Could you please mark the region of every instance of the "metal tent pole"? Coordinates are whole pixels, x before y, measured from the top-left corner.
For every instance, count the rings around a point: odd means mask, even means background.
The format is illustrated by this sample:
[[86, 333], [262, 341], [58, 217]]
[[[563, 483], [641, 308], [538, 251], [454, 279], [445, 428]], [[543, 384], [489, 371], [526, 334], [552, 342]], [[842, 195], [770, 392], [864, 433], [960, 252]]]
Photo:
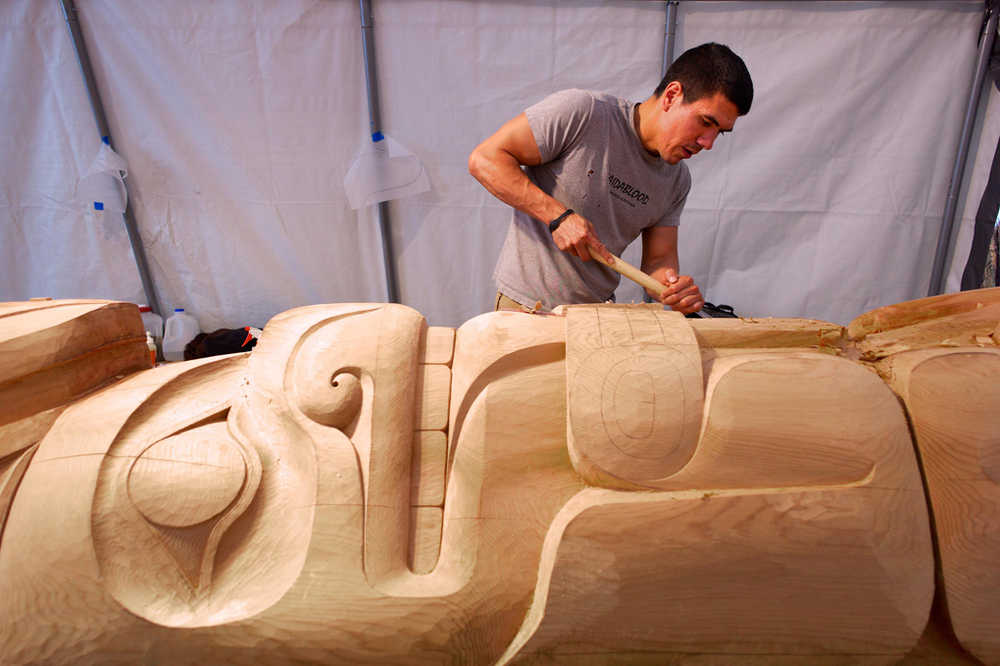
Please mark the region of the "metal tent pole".
[[[663, 57], [661, 72], [661, 80], [666, 73], [673, 61], [674, 57], [677, 19], [677, 11], [680, 0], [665, 0], [665, 31]], [[643, 290], [643, 302], [650, 303], [654, 302], [652, 297]]]
[[[71, 34], [78, 59], [87, 88], [89, 99], [102, 140], [113, 148], [109, 127], [94, 76], [86, 46], [79, 22], [77, 9], [73, 0], [60, 0], [60, 4]], [[153, 312], [162, 315], [162, 310], [149, 269], [141, 237], [132, 212], [132, 197], [126, 181], [127, 200], [124, 221], [147, 302]]]
[[661, 77], [665, 75], [674, 58], [678, 7], [680, 0], [667, 0], [665, 4], [666, 5], [665, 24], [665, 34], [663, 58]]
[[[371, 4], [370, 0], [360, 0], [363, 55], [364, 61], [371, 136], [373, 142], [382, 141], [379, 98], [375, 64], [374, 31]], [[391, 246], [389, 206], [387, 200], [377, 203], [377, 216], [381, 239], [388, 302], [399, 303], [394, 261]]]
[[927, 296], [933, 296], [943, 292], [944, 272], [946, 260], [951, 254], [951, 239], [957, 207], [957, 200], [961, 186], [972, 133], [976, 118], [980, 96], [997, 32], [998, 22], [998, 12], [987, 2], [987, 21], [981, 37], [974, 81], [968, 101], [960, 139], [958, 154], [953, 169], [948, 191], [941, 229], [939, 236]]

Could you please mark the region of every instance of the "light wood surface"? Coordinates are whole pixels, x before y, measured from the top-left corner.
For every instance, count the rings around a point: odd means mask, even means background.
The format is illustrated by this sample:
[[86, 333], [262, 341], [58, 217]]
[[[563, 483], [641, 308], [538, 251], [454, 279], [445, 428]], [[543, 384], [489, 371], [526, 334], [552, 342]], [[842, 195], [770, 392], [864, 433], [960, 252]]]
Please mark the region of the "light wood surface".
[[35, 444], [48, 429], [66, 404], [124, 375], [151, 367], [138, 307], [132, 304], [93, 300], [49, 301], [0, 303], [0, 459]]
[[995, 348], [1000, 342], [1000, 302], [968, 310], [936, 319], [928, 319], [880, 333], [869, 334], [855, 344], [863, 360], [874, 361], [907, 351], [939, 347], [976, 347]]
[[[504, 658], [527, 663], [555, 660], [615, 663], [646, 658], [652, 663], [895, 663], [915, 646], [925, 626], [933, 594], [933, 563], [928, 518], [905, 415], [889, 389], [873, 373], [854, 362], [813, 349], [815, 338], [807, 336], [799, 350], [716, 349], [707, 355], [703, 419], [697, 447], [685, 466], [659, 483], [664, 491], [639, 493], [592, 487], [577, 495], [560, 511], [547, 538], [532, 608]], [[734, 344], [745, 345], [745, 337], [736, 334]]]
[[832, 353], [842, 352], [844, 345], [844, 328], [835, 324], [816, 320], [780, 318], [701, 318], [688, 320], [705, 355], [716, 349], [738, 349], [805, 348]]
[[132, 304], [93, 300], [0, 302], [0, 545], [3, 540], [7, 520], [15, 494], [42, 439], [63, 412], [73, 401], [112, 383], [127, 375], [149, 367], [150, 362], [138, 308]]
[[621, 488], [655, 488], [689, 461], [697, 445], [703, 410], [703, 386], [700, 348], [686, 319], [680, 313], [626, 306], [583, 306], [569, 306], [566, 315], [566, 354], [568, 421], [567, 445], [576, 470], [591, 484]]
[[448, 327], [431, 326], [426, 328], [421, 343], [423, 354], [421, 362], [425, 364], [437, 364], [450, 366], [454, 351], [455, 329]]
[[923, 465], [933, 512], [946, 605], [951, 627], [962, 646], [986, 664], [1000, 664], [1000, 607], [996, 604], [1000, 589], [1000, 520], [1000, 414], [1000, 349], [929, 349], [899, 354], [883, 362], [880, 368], [907, 407]]
[[887, 306], [862, 314], [851, 322], [848, 327], [848, 334], [851, 340], [861, 340], [870, 334], [883, 332], [931, 320], [944, 320], [950, 316], [973, 311], [983, 307], [1000, 303], [1000, 290], [993, 288], [939, 295]]
[[447, 452], [447, 438], [443, 431], [420, 431], [415, 434], [414, 443], [413, 466], [411, 480], [411, 506], [442, 506], [444, 498], [444, 486]]
[[1000, 576], [995, 565], [1000, 553], [1000, 523], [996, 519], [1000, 505], [1000, 350], [1000, 289], [994, 288], [938, 296], [881, 308], [858, 318], [849, 326], [861, 359], [869, 363], [899, 396], [905, 406], [921, 461], [932, 511], [937, 543], [940, 619], [947, 634], [953, 634], [961, 648], [986, 664], [1000, 664], [1000, 612], [995, 602], [1000, 594]]
[[[398, 304], [337, 304], [298, 308], [272, 318], [252, 354], [209, 358], [136, 373], [39, 418], [49, 430], [35, 449], [0, 458], [0, 494], [9, 509], [0, 537], [0, 662], [13, 664], [542, 663], [828, 664], [889, 663], [955, 653], [952, 646], [930, 649], [925, 631], [935, 588], [931, 525], [909, 427], [971, 464], [932, 483], [933, 454], [924, 458], [939, 534], [957, 534], [957, 555], [943, 559], [945, 597], [968, 611], [950, 615], [963, 646], [990, 660], [992, 536], [987, 485], [957, 491], [953, 477], [975, 472], [994, 484], [995, 395], [970, 396], [964, 387], [996, 378], [995, 349], [944, 348], [905, 371], [905, 354], [891, 354], [873, 370], [838, 325], [804, 320], [694, 321], [647, 306], [572, 306], [550, 316], [500, 311], [475, 317], [456, 330], [428, 326], [419, 313]], [[919, 335], [924, 344], [940, 344], [960, 328], [938, 322]], [[938, 516], [935, 482], [955, 505]], [[980, 590], [961, 581], [962, 566], [979, 574]]]

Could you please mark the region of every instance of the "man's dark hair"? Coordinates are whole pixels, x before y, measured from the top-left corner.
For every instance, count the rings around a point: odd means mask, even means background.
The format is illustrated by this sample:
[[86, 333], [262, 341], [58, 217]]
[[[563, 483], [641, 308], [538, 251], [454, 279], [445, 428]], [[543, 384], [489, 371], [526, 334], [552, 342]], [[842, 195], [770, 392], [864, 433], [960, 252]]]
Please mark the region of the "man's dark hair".
[[706, 43], [683, 52], [672, 64], [653, 95], [659, 97], [671, 81], [678, 81], [681, 85], [685, 104], [710, 96], [720, 92], [736, 106], [741, 116], [749, 112], [753, 97], [753, 86], [751, 78], [743, 60], [725, 45], [714, 43]]

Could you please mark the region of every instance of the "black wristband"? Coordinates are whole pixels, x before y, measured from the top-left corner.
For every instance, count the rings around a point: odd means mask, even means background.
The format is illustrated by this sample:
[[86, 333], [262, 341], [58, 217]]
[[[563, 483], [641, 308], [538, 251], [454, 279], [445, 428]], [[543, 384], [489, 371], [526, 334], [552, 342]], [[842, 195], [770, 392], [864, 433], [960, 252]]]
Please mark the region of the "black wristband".
[[564, 212], [550, 222], [549, 222], [548, 226], [550, 233], [554, 233], [554, 232], [559, 226], [565, 218], [574, 213], [573, 209], [566, 209]]

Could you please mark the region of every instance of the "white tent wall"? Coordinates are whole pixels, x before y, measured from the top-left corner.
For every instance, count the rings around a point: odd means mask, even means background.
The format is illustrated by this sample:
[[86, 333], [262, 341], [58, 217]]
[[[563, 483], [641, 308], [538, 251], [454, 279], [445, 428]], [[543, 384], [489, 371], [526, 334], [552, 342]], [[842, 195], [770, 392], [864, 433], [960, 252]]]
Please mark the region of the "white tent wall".
[[[205, 329], [261, 323], [283, 309], [317, 302], [385, 300], [382, 260], [373, 209], [350, 210], [341, 182], [368, 135], [358, 4], [347, 0], [172, 1], [78, 0], [82, 24], [117, 149], [128, 161], [130, 193], [162, 304], [193, 309]], [[713, 150], [690, 161], [694, 183], [681, 226], [681, 260], [711, 301], [730, 303], [745, 315], [814, 317], [843, 323], [872, 307], [925, 295], [975, 58], [983, 2], [951, 3], [681, 2], [676, 52], [708, 40], [728, 43], [747, 60], [757, 90], [753, 109]], [[390, 204], [401, 301], [423, 312], [434, 325], [455, 325], [493, 306], [492, 270], [511, 215], [466, 173], [468, 151], [508, 119], [549, 92], [569, 86], [605, 90], [640, 101], [659, 81], [665, 22], [662, 2], [476, 2], [472, 0], [373, 0], [384, 131], [418, 154], [430, 174], [432, 191]], [[75, 184], [97, 147], [95, 126], [58, 2], [20, 0], [0, 5], [1, 84], [19, 95], [4, 95], [2, 180], [7, 221], [0, 229], [0, 296], [5, 300], [32, 296], [142, 298], [125, 231], [71, 205]], [[948, 288], [957, 288], [998, 129], [993, 99], [970, 158]], [[641, 300], [639, 288], [623, 283], [618, 301]], [[635, 246], [624, 257], [638, 263]]]
[[403, 141], [428, 163], [433, 189], [425, 195], [397, 201], [392, 207], [394, 252], [399, 256], [400, 299], [434, 321], [455, 324], [494, 307], [496, 289], [491, 276], [511, 218], [511, 209], [491, 196], [466, 171], [470, 150], [502, 124], [551, 92], [570, 87], [604, 90], [636, 100], [649, 96], [660, 80], [665, 22], [664, 5], [651, 2], [508, 2], [375, 0], [376, 47], [385, 125], [389, 134]]
[[0, 293], [0, 301], [46, 296], [61, 298], [91, 297], [134, 301], [142, 298], [142, 288], [120, 213], [99, 213], [76, 197], [76, 182], [84, 175], [101, 144], [73, 44], [58, 3], [33, 0], [12, 0], [0, 4], [0, 107]]
[[690, 161], [694, 184], [681, 224], [682, 262], [713, 302], [728, 302], [747, 315], [806, 316], [842, 323], [873, 307], [925, 296], [975, 62], [983, 3], [681, 3], [679, 49], [713, 39], [729, 43], [746, 59], [756, 85], [753, 111], [708, 154]]
[[359, 214], [349, 208], [342, 182], [367, 127], [358, 11], [355, 3], [319, 1], [199, 2], [148, 3], [88, 0], [77, 3], [113, 135], [130, 166], [135, 209], [163, 307], [185, 306], [195, 314], [206, 331], [220, 326], [261, 325], [273, 314], [295, 306], [332, 301], [379, 301], [384, 293], [378, 233], [369, 209]]

